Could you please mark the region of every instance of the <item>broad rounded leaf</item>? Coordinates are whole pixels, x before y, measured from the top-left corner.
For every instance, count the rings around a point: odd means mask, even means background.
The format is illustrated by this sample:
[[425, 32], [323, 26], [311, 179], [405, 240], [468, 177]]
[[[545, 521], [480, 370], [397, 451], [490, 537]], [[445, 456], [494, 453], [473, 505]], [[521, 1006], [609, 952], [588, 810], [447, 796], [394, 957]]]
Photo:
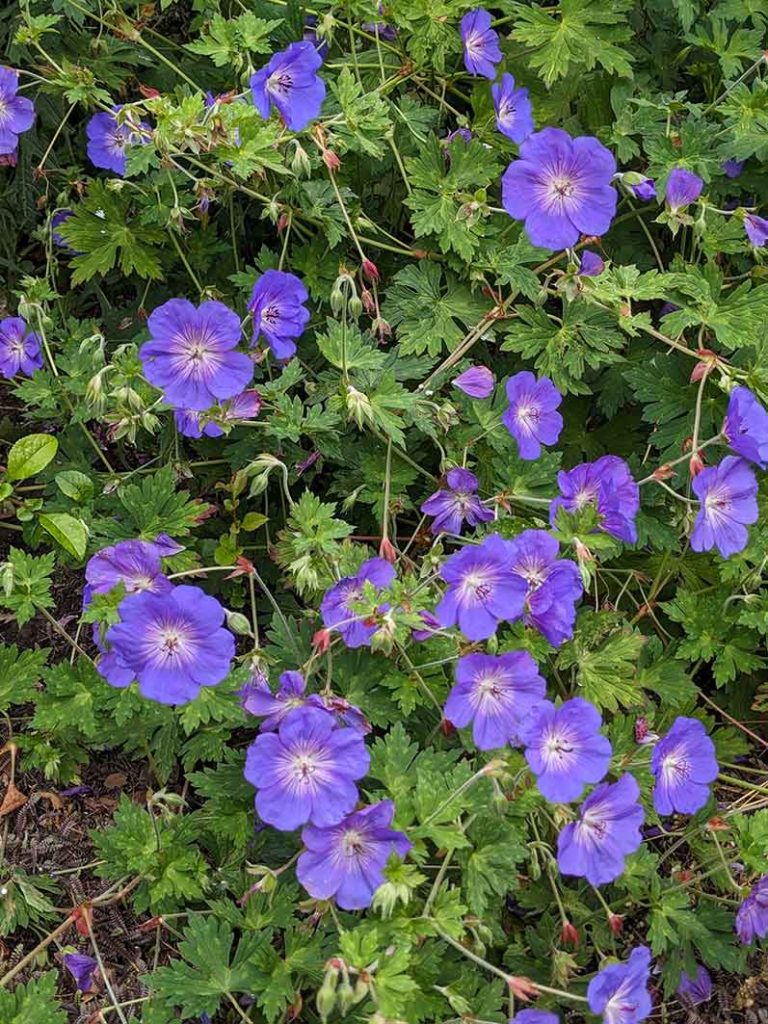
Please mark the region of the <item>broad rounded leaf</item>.
[[77, 470], [66, 470], [56, 475], [55, 482], [62, 493], [78, 503], [86, 502], [94, 495], [94, 485], [91, 479], [85, 474]]
[[68, 552], [78, 559], [82, 559], [86, 553], [88, 534], [88, 528], [82, 521], [68, 514], [62, 513], [43, 513], [38, 517], [38, 521], [43, 529], [48, 533]]
[[9, 480], [23, 480], [33, 476], [43, 470], [55, 456], [58, 449], [58, 441], [54, 436], [46, 434], [33, 434], [22, 438], [13, 445], [9, 453], [7, 467], [7, 476]]

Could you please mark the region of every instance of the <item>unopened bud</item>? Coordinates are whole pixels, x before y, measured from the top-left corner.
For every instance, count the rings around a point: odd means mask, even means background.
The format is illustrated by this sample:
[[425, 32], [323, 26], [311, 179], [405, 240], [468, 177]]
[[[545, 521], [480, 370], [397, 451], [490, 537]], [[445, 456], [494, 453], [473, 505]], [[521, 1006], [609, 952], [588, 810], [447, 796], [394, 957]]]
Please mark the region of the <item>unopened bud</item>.
[[361, 299], [363, 307], [367, 313], [372, 314], [376, 308], [374, 298], [371, 292], [366, 288], [364, 288], [361, 293]]
[[695, 478], [705, 467], [704, 459], [698, 450], [691, 455], [689, 466], [691, 476]]
[[359, 318], [363, 310], [363, 304], [361, 300], [357, 295], [353, 295], [349, 300], [348, 305], [348, 309], [351, 316], [355, 319]]
[[373, 409], [369, 398], [362, 392], [351, 385], [348, 385], [346, 395], [346, 405], [350, 418], [354, 419], [360, 429], [362, 429], [365, 422], [373, 422]]
[[330, 298], [330, 302], [331, 308], [334, 314], [338, 315], [341, 311], [344, 305], [344, 296], [342, 290], [338, 285], [331, 291]]
[[530, 999], [538, 996], [540, 991], [534, 982], [529, 978], [522, 976], [510, 976], [507, 980], [508, 985], [513, 995], [518, 999], [522, 1001], [529, 1001]]
[[252, 630], [251, 625], [247, 617], [239, 612], [228, 610], [226, 612], [226, 624], [229, 629], [237, 635], [252, 636]]
[[336, 992], [337, 976], [329, 974], [326, 977], [317, 993], [316, 1002], [317, 1011], [323, 1021], [327, 1020], [334, 1008], [336, 1001]]
[[324, 628], [315, 632], [312, 641], [312, 646], [318, 654], [322, 654], [326, 652], [330, 646], [331, 638], [330, 630]]
[[341, 161], [339, 157], [335, 152], [325, 148], [322, 152], [322, 159], [326, 166], [330, 171], [334, 172], [341, 167]]
[[561, 942], [564, 944], [568, 944], [573, 945], [574, 949], [578, 949], [580, 942], [580, 935], [578, 930], [571, 922], [567, 920], [563, 922], [560, 935]]
[[380, 273], [375, 263], [368, 258], [364, 258], [362, 262], [362, 271], [366, 278], [373, 282], [378, 282], [380, 279]]
[[298, 142], [294, 140], [295, 142], [295, 151], [291, 163], [291, 169], [297, 177], [309, 177], [311, 170], [311, 163], [308, 154]]
[[608, 915], [608, 922], [610, 929], [614, 936], [618, 936], [622, 933], [624, 919], [622, 915], [614, 914], [612, 913]]
[[387, 561], [393, 565], [397, 558], [397, 553], [394, 547], [387, 537], [382, 537], [379, 548], [379, 557]]
[[355, 993], [349, 980], [345, 978], [341, 981], [336, 990], [336, 997], [341, 1015], [345, 1016], [347, 1012], [355, 1002]]
[[657, 468], [651, 475], [653, 480], [660, 481], [665, 481], [676, 475], [674, 469], [667, 464], [664, 464]]
[[375, 335], [376, 334], [380, 341], [383, 341], [391, 335], [392, 331], [391, 325], [385, 319], [378, 317], [372, 322], [372, 329]]

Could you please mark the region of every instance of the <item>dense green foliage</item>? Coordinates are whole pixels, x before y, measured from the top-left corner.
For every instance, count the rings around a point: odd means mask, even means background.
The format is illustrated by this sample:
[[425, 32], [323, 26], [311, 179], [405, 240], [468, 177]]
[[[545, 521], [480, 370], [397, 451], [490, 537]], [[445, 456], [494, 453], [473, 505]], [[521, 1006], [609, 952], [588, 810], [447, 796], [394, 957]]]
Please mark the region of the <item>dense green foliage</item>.
[[[457, 656], [471, 647], [455, 631], [415, 645], [410, 634], [438, 598], [437, 571], [456, 541], [432, 536], [418, 508], [451, 465], [471, 467], [505, 537], [548, 525], [542, 499], [554, 497], [556, 471], [610, 452], [627, 460], [637, 480], [677, 459], [667, 486], [691, 498], [687, 451], [718, 433], [735, 380], [768, 403], [768, 285], [762, 254], [744, 236], [743, 207], [759, 210], [768, 192], [767, 7], [757, 0], [561, 0], [560, 4], [499, 0], [492, 7], [507, 70], [530, 92], [536, 124], [599, 137], [625, 170], [655, 178], [660, 197], [671, 168], [684, 166], [705, 180], [703, 198], [677, 219], [623, 189], [612, 230], [591, 244], [608, 266], [596, 279], [577, 276], [578, 254], [536, 248], [501, 207], [499, 179], [518, 148], [496, 130], [488, 81], [465, 73], [458, 26], [468, 0], [372, 0], [279, 2], [27, 0], [2, 12], [6, 62], [17, 69], [39, 117], [20, 141], [17, 166], [0, 166], [0, 301], [45, 339], [45, 367], [3, 385], [0, 602], [7, 644], [0, 648], [0, 712], [12, 728], [17, 770], [41, 791], [76, 785], [92, 765], [128, 758], [149, 789], [129, 779], [110, 827], [96, 830], [85, 853], [104, 890], [136, 881], [125, 898], [139, 922], [169, 914], [161, 951], [121, 1010], [101, 983], [92, 1004], [109, 1022], [248, 1021], [505, 1022], [520, 1007], [503, 976], [520, 976], [579, 997], [604, 960], [647, 943], [656, 963], [655, 1003], [676, 1012], [680, 972], [702, 962], [730, 989], [757, 968], [733, 931], [734, 912], [768, 858], [764, 719], [768, 711], [766, 482], [747, 549], [727, 560], [689, 549], [695, 508], [651, 481], [643, 486], [637, 546], [594, 532], [589, 511], [557, 520], [564, 555], [578, 560], [586, 586], [573, 638], [557, 649], [520, 623], [502, 628], [485, 650], [530, 650], [556, 697], [585, 696], [602, 711], [618, 765], [639, 779], [650, 835], [616, 882], [600, 889], [557, 874], [553, 850], [568, 811], [541, 798], [519, 749], [483, 752], [441, 717]], [[366, 803], [390, 798], [414, 848], [405, 863], [393, 858], [370, 911], [350, 913], [307, 897], [292, 872], [299, 836], [257, 827], [243, 759], [257, 728], [236, 697], [256, 666], [269, 676], [304, 667], [314, 692], [326, 686], [364, 711], [372, 768], [359, 787]], [[165, 564], [222, 600], [238, 638], [238, 661], [225, 682], [174, 708], [107, 685], [92, 663], [91, 623], [114, 623], [121, 592], [98, 597], [80, 618], [85, 562], [109, 543], [167, 533], [186, 547]], [[138, 360], [148, 313], [173, 296], [222, 299], [243, 318], [258, 273], [280, 266], [304, 280], [313, 317], [288, 364], [267, 355], [254, 372], [264, 405], [258, 420], [217, 438], [185, 439]], [[649, 749], [635, 742], [638, 723], [662, 735], [678, 715], [700, 718], [712, 736], [723, 773], [707, 806], [694, 816], [659, 819], [650, 800]], [[329, 90], [320, 118], [299, 134], [260, 116], [250, 99], [249, 75], [303, 32], [309, 14], [329, 47], [321, 72]], [[469, 364], [489, 365], [499, 383], [522, 368], [551, 377], [564, 396], [561, 442], [535, 461], [524, 461], [500, 419], [506, 396], [474, 400], [449, 384]], [[313, 644], [323, 592], [378, 552], [382, 539], [394, 546], [398, 575], [371, 650]], [[29, 873], [8, 857], [0, 869], [0, 938], [27, 951], [61, 922], [68, 899], [56, 878]], [[83, 1019], [51, 947], [17, 987], [0, 990], [0, 1024], [55, 1024]], [[153, 128], [144, 144], [130, 148], [125, 178], [94, 169], [85, 156], [87, 120], [118, 102]], [[58, 943], [91, 953], [91, 936], [71, 930]], [[543, 994], [536, 1005], [566, 1014], [567, 998]], [[575, 1001], [564, 1021], [596, 1020]], [[738, 179], [723, 173], [724, 160], [746, 161]], [[383, 20], [398, 31], [392, 39], [370, 26]], [[445, 140], [463, 125], [474, 137]]]

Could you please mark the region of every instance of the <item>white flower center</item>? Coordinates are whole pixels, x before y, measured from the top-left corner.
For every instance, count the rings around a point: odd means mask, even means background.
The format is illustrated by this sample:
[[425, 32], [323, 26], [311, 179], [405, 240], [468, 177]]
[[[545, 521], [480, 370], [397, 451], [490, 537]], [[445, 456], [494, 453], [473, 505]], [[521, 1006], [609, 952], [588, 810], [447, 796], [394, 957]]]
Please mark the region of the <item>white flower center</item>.
[[679, 784], [687, 780], [691, 774], [691, 766], [684, 752], [678, 751], [674, 751], [663, 758], [661, 768], [662, 773], [668, 783]]
[[362, 855], [365, 851], [366, 846], [365, 839], [362, 833], [354, 829], [349, 829], [344, 833], [341, 844], [343, 853], [348, 857], [356, 857]]
[[293, 84], [293, 80], [290, 73], [285, 70], [279, 70], [272, 73], [269, 77], [267, 83], [267, 91], [287, 94]]
[[465, 575], [462, 585], [462, 590], [465, 597], [473, 598], [477, 600], [484, 600], [490, 595], [492, 587], [487, 575], [481, 569], [477, 569]]
[[708, 493], [704, 500], [705, 513], [708, 517], [716, 522], [723, 522], [727, 517], [731, 505], [730, 496], [727, 491], [720, 489], [714, 489]]

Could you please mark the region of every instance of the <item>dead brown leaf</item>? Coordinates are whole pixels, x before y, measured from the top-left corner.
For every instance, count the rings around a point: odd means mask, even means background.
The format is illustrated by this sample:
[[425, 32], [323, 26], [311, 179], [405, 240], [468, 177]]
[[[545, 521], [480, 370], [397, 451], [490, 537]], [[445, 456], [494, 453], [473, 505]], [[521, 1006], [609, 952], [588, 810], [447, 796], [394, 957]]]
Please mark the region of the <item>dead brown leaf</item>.
[[28, 797], [17, 788], [13, 782], [9, 782], [2, 801], [0, 805], [0, 818], [12, 813], [19, 809], [27, 803]]

